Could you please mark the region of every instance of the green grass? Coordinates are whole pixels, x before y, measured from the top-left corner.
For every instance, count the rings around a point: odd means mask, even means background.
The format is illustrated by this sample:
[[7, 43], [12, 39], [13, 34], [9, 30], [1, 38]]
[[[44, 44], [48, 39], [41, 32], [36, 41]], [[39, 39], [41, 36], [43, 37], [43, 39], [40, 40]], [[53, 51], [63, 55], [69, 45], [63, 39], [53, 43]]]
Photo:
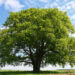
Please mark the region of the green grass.
[[54, 74], [52, 75], [57, 74], [55, 75], [62, 74], [66, 74], [73, 73], [74, 75], [75, 71], [75, 70], [61, 70], [49, 71], [42, 71], [39, 73], [34, 73], [31, 71], [14, 71], [4, 70], [0, 70], [0, 75], [47, 75], [48, 74], [49, 75]]

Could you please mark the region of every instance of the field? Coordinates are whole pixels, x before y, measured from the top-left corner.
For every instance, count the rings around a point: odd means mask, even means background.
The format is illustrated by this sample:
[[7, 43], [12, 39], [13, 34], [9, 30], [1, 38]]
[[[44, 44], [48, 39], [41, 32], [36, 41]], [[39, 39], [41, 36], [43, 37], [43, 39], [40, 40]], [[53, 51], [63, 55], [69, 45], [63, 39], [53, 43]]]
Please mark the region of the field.
[[0, 75], [75, 75], [75, 70], [62, 70], [50, 71], [42, 71], [39, 73], [33, 73], [30, 71], [14, 71], [4, 70], [0, 70]]

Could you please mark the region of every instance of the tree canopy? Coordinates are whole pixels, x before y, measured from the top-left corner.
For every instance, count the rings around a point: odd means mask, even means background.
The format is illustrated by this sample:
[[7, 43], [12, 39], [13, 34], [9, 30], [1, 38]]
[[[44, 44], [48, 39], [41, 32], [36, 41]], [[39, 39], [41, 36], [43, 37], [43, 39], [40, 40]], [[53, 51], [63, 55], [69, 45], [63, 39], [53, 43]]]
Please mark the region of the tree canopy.
[[71, 22], [69, 17], [68, 17], [66, 12], [61, 11], [56, 8], [52, 9], [53, 8], [45, 9], [31, 8], [29, 9], [23, 10], [19, 12], [10, 12], [10, 14], [5, 23], [3, 26], [6, 28], [2, 30], [0, 30], [0, 60], [1, 66], [5, 66], [3, 65], [8, 64], [18, 65], [23, 62], [25, 66], [26, 65], [29, 64], [33, 66], [33, 71], [35, 72], [39, 72], [41, 67], [45, 66], [46, 64], [50, 64], [54, 65], [58, 64], [64, 66], [67, 62], [71, 65], [75, 64], [74, 55], [73, 57], [72, 53], [75, 48], [74, 47], [74, 39], [72, 39], [69, 35], [69, 33], [73, 33], [74, 31], [74, 27]]

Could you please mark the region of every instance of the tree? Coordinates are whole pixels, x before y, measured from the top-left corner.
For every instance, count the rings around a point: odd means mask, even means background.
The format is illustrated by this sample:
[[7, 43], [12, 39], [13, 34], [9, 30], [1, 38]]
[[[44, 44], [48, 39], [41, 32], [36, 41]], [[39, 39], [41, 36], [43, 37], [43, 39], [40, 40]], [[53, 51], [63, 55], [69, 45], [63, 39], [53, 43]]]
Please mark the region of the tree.
[[0, 55], [1, 61], [0, 59], [1, 65], [2, 66], [6, 65], [4, 64], [9, 64], [18, 65], [23, 62], [25, 66], [26, 65], [29, 64], [33, 66], [33, 71], [36, 72], [40, 72], [40, 67], [42, 67], [46, 65], [46, 64], [50, 64], [55, 65], [58, 63], [60, 65], [64, 66], [67, 62], [71, 64], [72, 66], [74, 63], [74, 56], [72, 56], [73, 45], [72, 44], [72, 40], [69, 35], [69, 33], [73, 33], [74, 32], [74, 28], [66, 12], [60, 11], [56, 8], [52, 9], [51, 8], [47, 9], [43, 9], [31, 8], [29, 9], [23, 10], [19, 12], [10, 12], [10, 14], [5, 23], [3, 26], [6, 28], [0, 31]]

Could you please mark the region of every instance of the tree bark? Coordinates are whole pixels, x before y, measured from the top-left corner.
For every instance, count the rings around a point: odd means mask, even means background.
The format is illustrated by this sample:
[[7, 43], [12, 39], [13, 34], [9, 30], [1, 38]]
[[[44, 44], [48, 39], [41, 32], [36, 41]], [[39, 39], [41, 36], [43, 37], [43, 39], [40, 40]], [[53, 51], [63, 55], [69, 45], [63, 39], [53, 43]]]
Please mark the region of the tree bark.
[[33, 72], [35, 73], [39, 73], [40, 71], [41, 62], [44, 54], [46, 53], [42, 50], [41, 49], [36, 51], [36, 53], [34, 55], [31, 51], [31, 48], [30, 50], [30, 58], [32, 62], [33, 68]]
[[40, 72], [40, 68], [42, 59], [44, 54], [42, 51], [40, 55], [40, 53], [38, 54], [36, 54], [38, 55], [32, 58], [34, 58], [32, 62], [33, 68], [33, 72], [38, 73]]
[[40, 68], [41, 62], [37, 61], [35, 61], [37, 62], [33, 64], [33, 72], [35, 73], [39, 73], [40, 72]]

